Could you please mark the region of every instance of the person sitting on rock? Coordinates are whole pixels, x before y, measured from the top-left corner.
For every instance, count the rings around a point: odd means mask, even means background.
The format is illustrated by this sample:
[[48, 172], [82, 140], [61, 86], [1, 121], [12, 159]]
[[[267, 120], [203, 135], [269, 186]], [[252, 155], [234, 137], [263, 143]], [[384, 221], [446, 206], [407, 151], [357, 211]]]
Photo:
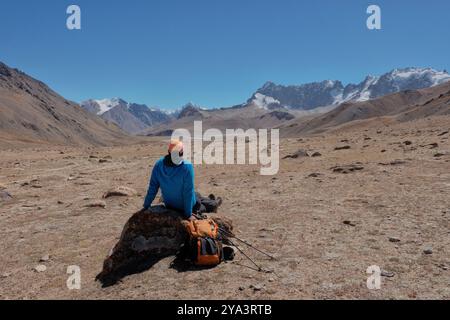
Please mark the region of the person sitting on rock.
[[145, 210], [149, 209], [157, 194], [159, 189], [161, 189], [162, 197], [167, 208], [180, 212], [188, 219], [195, 219], [194, 215], [205, 213], [216, 212], [222, 201], [221, 197], [216, 199], [213, 194], [206, 198], [195, 192], [194, 181], [194, 168], [192, 163], [183, 159], [183, 143], [178, 140], [171, 140], [168, 150], [168, 154], [157, 161], [153, 169], [150, 180], [148, 191], [143, 206]]

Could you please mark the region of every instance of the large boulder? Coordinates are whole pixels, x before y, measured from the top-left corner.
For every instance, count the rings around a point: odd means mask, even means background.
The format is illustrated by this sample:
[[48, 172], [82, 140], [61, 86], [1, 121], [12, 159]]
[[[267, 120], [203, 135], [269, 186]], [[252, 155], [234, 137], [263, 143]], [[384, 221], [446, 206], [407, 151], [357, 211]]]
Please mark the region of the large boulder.
[[[185, 228], [186, 220], [182, 218], [179, 213], [168, 209], [163, 206], [156, 206], [147, 210], [142, 210], [136, 213], [129, 219], [124, 228], [120, 239], [104, 262], [103, 270], [96, 278], [104, 284], [112, 281], [114, 282], [125, 274], [139, 272], [143, 263], [145, 270], [161, 259], [169, 256], [176, 255], [187, 239], [188, 235]], [[223, 229], [232, 234], [232, 225], [231, 221], [225, 218], [215, 217], [211, 217]]]

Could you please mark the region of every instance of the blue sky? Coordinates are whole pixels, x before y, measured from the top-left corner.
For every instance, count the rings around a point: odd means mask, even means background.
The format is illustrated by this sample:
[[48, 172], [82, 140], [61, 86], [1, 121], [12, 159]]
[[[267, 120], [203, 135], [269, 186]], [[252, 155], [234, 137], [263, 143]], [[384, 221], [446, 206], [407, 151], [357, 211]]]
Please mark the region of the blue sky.
[[[90, 98], [121, 97], [129, 101], [167, 108], [177, 108], [189, 101], [211, 107], [234, 105], [247, 100], [254, 91], [268, 81], [284, 84], [297, 84], [328, 79], [338, 79], [345, 83], [361, 81], [367, 73], [377, 75], [398, 67], [419, 66], [450, 70], [450, 18], [450, 0], [413, 1], [409, 0], [351, 0], [347, 1], [327, 0], [304, 1], [298, 0], [108, 0], [2, 0], [0, 6], [0, 61], [20, 69], [45, 82], [62, 95], [77, 102]], [[82, 11], [82, 31], [69, 31], [66, 27], [66, 8], [71, 4], [78, 4]], [[369, 31], [366, 27], [366, 9], [371, 4], [378, 4], [382, 10], [382, 31]]]

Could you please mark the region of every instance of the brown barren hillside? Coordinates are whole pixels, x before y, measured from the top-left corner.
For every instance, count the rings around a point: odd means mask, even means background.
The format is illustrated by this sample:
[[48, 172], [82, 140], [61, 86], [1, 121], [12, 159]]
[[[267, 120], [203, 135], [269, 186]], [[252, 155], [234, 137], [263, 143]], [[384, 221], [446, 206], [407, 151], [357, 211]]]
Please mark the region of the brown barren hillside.
[[0, 146], [13, 147], [31, 143], [36, 144], [44, 143], [78, 145], [99, 145], [103, 146], [124, 143], [131, 138], [114, 124], [105, 121], [96, 116], [92, 115], [74, 103], [67, 100], [56, 93], [43, 83], [16, 69], [11, 68], [0, 62]]

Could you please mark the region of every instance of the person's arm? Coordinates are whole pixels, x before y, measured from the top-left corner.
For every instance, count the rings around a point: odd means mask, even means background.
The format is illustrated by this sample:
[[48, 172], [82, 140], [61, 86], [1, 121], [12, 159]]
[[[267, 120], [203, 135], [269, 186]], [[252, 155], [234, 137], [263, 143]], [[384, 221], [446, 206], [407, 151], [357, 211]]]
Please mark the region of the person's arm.
[[194, 205], [195, 190], [194, 185], [194, 172], [193, 165], [189, 165], [184, 179], [183, 186], [184, 211], [185, 217], [187, 218], [191, 218]]
[[150, 180], [148, 189], [147, 194], [145, 198], [144, 204], [143, 206], [146, 211], [150, 207], [156, 196], [158, 192], [160, 186], [159, 181], [157, 175], [157, 166], [155, 166], [152, 171], [151, 179]]

